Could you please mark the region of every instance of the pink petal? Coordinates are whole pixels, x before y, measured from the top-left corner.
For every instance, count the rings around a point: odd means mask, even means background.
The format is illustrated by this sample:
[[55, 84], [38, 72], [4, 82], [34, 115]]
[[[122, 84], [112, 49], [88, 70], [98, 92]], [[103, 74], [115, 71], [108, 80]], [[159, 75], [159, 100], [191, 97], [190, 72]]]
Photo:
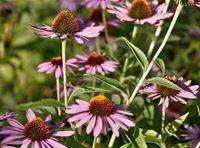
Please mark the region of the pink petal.
[[89, 115], [82, 119], [80, 119], [80, 121], [76, 124], [75, 128], [78, 128], [82, 126], [82, 125], [90, 120], [92, 116], [90, 113]]
[[87, 127], [86, 130], [87, 134], [89, 134], [92, 130], [93, 126], [94, 127], [96, 120], [96, 116], [93, 116], [89, 122]]
[[101, 132], [103, 125], [101, 117], [98, 117], [96, 122], [96, 126], [94, 130], [94, 134], [93, 132], [94, 137], [100, 136], [99, 135]]
[[28, 146], [31, 142], [31, 140], [27, 139], [26, 139], [22, 141], [22, 144], [20, 148], [28, 148]]
[[71, 136], [75, 134], [75, 131], [59, 131], [55, 133], [54, 132], [53, 136], [63, 137], [67, 137]]
[[116, 137], [119, 137], [119, 132], [116, 125], [115, 124], [109, 117], [106, 117], [107, 120], [112, 130]]
[[29, 122], [36, 118], [35, 113], [30, 109], [29, 108], [26, 112], [26, 117]]
[[83, 112], [85, 113], [80, 113], [69, 118], [68, 121], [68, 122], [72, 122], [77, 121], [86, 117], [90, 115], [89, 114], [88, 112]]

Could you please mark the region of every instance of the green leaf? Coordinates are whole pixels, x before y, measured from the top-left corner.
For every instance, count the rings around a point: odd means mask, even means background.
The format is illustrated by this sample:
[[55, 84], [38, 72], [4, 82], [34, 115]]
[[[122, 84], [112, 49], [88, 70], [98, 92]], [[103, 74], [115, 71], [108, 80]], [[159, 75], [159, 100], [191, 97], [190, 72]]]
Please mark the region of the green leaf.
[[154, 77], [152, 78], [147, 80], [148, 82], [153, 83], [164, 86], [170, 88], [177, 90], [182, 90], [179, 86], [172, 82], [164, 78], [160, 77]]
[[156, 60], [157, 65], [160, 67], [160, 68], [163, 74], [164, 72], [165, 74], [165, 64], [163, 60], [159, 58]]
[[146, 56], [145, 55], [139, 48], [134, 45], [124, 37], [119, 38], [124, 41], [125, 41], [125, 42], [131, 50], [138, 61], [143, 69], [144, 71], [146, 69], [148, 65], [148, 61]]
[[125, 144], [119, 148], [134, 148], [134, 146], [130, 143], [126, 143], [128, 144]]
[[162, 140], [162, 138], [160, 134], [153, 130], [149, 130], [143, 129], [143, 131], [142, 132], [145, 138], [145, 141], [151, 143], [158, 144], [156, 145], [161, 146]]
[[121, 84], [118, 80], [114, 79], [104, 76], [98, 75], [93, 75], [87, 74], [84, 76], [88, 76], [93, 77], [101, 81], [115, 89], [119, 91], [124, 91], [122, 92], [127, 93], [126, 90], [125, 86]]
[[47, 99], [43, 99], [39, 101], [26, 103], [25, 104], [21, 104], [16, 108], [21, 109], [23, 110], [24, 109], [35, 107], [49, 106], [50, 107], [59, 107], [64, 106], [64, 104], [57, 101], [58, 100], [48, 98]]
[[100, 93], [100, 92], [104, 93], [109, 92], [109, 90], [100, 88], [87, 87], [83, 87], [81, 88], [75, 88], [74, 90], [69, 97], [69, 100], [72, 98], [76, 96], [78, 96], [82, 94], [89, 93], [95, 93], [96, 92]]
[[166, 135], [167, 133], [166, 138], [170, 136], [173, 136], [178, 138], [176, 134], [177, 131], [180, 126], [185, 120], [189, 114], [189, 112], [185, 114], [171, 122], [167, 124], [166, 128], [165, 126]]
[[133, 147], [136, 148], [147, 148], [147, 145], [145, 141], [145, 138], [142, 132], [143, 130], [139, 128], [135, 128], [134, 135], [133, 134], [133, 139], [131, 139], [133, 143]]

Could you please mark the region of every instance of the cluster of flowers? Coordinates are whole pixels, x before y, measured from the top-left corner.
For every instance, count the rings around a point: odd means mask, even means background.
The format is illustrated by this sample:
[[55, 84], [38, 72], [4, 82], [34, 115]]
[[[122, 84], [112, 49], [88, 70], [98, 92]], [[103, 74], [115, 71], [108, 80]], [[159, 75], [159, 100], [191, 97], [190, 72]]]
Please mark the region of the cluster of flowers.
[[[27, 109], [26, 115], [28, 122], [24, 125], [15, 119], [15, 113], [10, 113], [0, 116], [0, 121], [6, 120], [9, 125], [0, 127], [0, 143], [1, 147], [8, 147], [8, 145], [21, 145], [22, 148], [26, 148], [30, 145], [34, 148], [51, 148], [49, 147], [61, 148], [66, 146], [61, 144], [53, 137], [66, 137], [74, 135], [76, 131], [57, 131], [57, 129], [64, 128], [65, 124], [61, 123], [51, 126], [50, 127], [51, 115], [49, 115], [44, 119], [37, 117], [31, 109]], [[81, 100], [76, 100], [76, 104], [66, 107], [66, 113], [70, 115], [67, 122], [76, 122], [75, 128], [80, 128], [83, 124], [88, 123], [86, 129], [86, 133], [90, 134], [93, 129], [93, 137], [98, 137], [102, 131], [106, 136], [109, 126], [116, 137], [119, 137], [119, 127], [127, 131], [129, 127], [134, 127], [135, 123], [126, 116], [132, 116], [132, 113], [123, 110], [123, 108], [115, 104], [108, 98], [102, 95], [99, 95], [92, 98], [89, 102]], [[149, 2], [146, 0], [133, 0], [131, 4], [127, 1], [119, 0], [83, 0], [82, 4], [95, 9], [100, 7], [101, 9], [115, 15], [120, 21], [132, 22], [136, 25], [142, 25], [146, 23], [156, 26], [161, 25], [161, 20], [171, 17], [173, 13], [163, 11], [165, 4], [160, 4], [155, 0]], [[36, 34], [42, 37], [50, 38], [59, 37], [61, 40], [74, 39], [77, 43], [82, 44], [90, 39], [98, 36], [105, 26], [100, 25], [98, 26], [91, 22], [86, 25], [80, 18], [76, 18], [69, 10], [63, 10], [53, 20], [51, 26], [44, 26], [30, 25]], [[183, 104], [187, 103], [185, 99], [195, 99], [199, 86], [197, 85], [190, 85], [191, 81], [184, 82], [183, 78], [179, 78], [166, 76], [164, 78], [179, 86], [182, 90], [177, 90], [156, 84], [149, 84], [140, 89], [140, 94], [147, 93], [152, 95], [148, 96], [153, 100], [160, 99], [167, 109], [171, 101], [178, 102]], [[84, 54], [79, 54], [72, 58], [67, 60], [65, 64], [68, 70], [73, 73], [73, 68], [77, 68], [80, 71], [84, 71], [89, 74], [94, 74], [99, 73], [103, 75], [108, 73], [115, 72], [118, 63], [114, 61], [106, 59], [101, 53], [94, 51]], [[41, 64], [37, 67], [39, 72], [54, 73], [56, 78], [59, 78], [63, 76], [62, 61], [62, 57], [54, 57], [49, 61]], [[184, 126], [189, 130], [183, 135], [186, 140], [195, 141], [199, 141], [199, 127]], [[66, 3], [69, 3], [68, 7], [74, 12], [81, 1], [79, 0], [64, 0], [62, 3], [62, 9], [64, 9]], [[193, 3], [199, 8], [199, 2], [198, 0]]]

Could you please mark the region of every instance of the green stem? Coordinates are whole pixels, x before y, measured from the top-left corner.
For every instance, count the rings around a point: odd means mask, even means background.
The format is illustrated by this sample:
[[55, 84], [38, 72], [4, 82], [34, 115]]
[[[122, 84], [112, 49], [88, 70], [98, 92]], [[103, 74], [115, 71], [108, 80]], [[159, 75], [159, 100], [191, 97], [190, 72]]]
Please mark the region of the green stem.
[[114, 144], [116, 137], [113, 133], [109, 143], [108, 148], [112, 148]]
[[[150, 44], [148, 49], [147, 56], [150, 57], [152, 53], [155, 46], [157, 40], [160, 35], [160, 34], [162, 30], [162, 25], [160, 26], [158, 26], [155, 32], [154, 36], [155, 36], [152, 40]], [[163, 13], [166, 13], [168, 9], [170, 2], [170, 0], [166, 0], [165, 2], [166, 4], [164, 8], [163, 9]], [[163, 23], [163, 21], [160, 22]]]
[[99, 137], [94, 137], [92, 148], [96, 148], [97, 146], [97, 138]]
[[100, 55], [101, 53], [100, 48], [100, 44], [99, 37], [96, 37], [96, 50]]
[[159, 48], [153, 57], [145, 72], [143, 74], [137, 85], [134, 90], [130, 98], [130, 102], [128, 103], [131, 103], [135, 97], [137, 93], [143, 82], [149, 73], [155, 61], [158, 57], [162, 51], [167, 42], [172, 31], [179, 16], [182, 9], [183, 9], [183, 5], [181, 4], [180, 3], [177, 7], [177, 8], [172, 21], [165, 36], [163, 41]]
[[106, 10], [103, 10], [102, 13], [102, 18], [104, 27], [105, 37], [109, 47], [109, 52], [112, 58], [114, 55], [112, 49], [112, 47], [110, 41], [108, 30], [107, 26], [106, 15]]
[[164, 130], [165, 126], [165, 112], [166, 110], [164, 102], [163, 101], [162, 108], [162, 116], [161, 129], [161, 134], [164, 135], [164, 134], [165, 128]]
[[132, 40], [135, 39], [136, 35], [138, 31], [138, 27], [136, 26], [134, 26], [132, 33]]
[[64, 88], [63, 86], [64, 90], [64, 102], [66, 108], [68, 106], [67, 97], [67, 82], [66, 67], [66, 40], [63, 40], [62, 43], [62, 59], [63, 73], [63, 78]]
[[123, 83], [125, 75], [126, 75], [126, 73], [128, 66], [130, 55], [130, 53], [128, 53], [125, 58], [125, 61], [123, 67], [122, 74], [120, 78], [120, 82]]
[[[96, 86], [96, 78], [95, 77], [93, 78], [92, 87], [95, 88]], [[94, 97], [95, 93], [94, 91], [92, 94], [92, 97]]]
[[165, 114], [166, 110], [164, 102], [163, 101], [162, 108], [162, 117], [161, 128], [162, 142], [162, 148], [165, 148], [166, 146], [164, 141], [165, 127]]
[[[57, 101], [60, 102], [60, 82], [59, 78], [56, 78], [56, 85], [57, 97]], [[61, 115], [61, 108], [59, 107], [57, 107], [58, 113], [58, 115]]]

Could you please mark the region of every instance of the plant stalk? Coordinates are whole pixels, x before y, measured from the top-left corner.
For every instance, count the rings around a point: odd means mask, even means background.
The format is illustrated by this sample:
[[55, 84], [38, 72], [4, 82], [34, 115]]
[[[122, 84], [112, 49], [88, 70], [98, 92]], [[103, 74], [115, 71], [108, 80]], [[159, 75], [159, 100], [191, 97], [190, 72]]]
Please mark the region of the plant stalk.
[[[57, 97], [57, 101], [60, 102], [60, 82], [59, 78], [56, 78], [56, 87]], [[59, 107], [57, 107], [58, 113], [58, 115], [61, 115], [61, 108]]]
[[134, 90], [130, 98], [130, 100], [129, 105], [132, 102], [136, 95], [143, 82], [149, 73], [155, 61], [158, 57], [164, 48], [170, 36], [173, 29], [180, 14], [183, 8], [183, 5], [181, 4], [180, 3], [177, 7], [175, 14], [171, 23], [166, 34], [162, 43], [157, 51], [153, 57], [145, 72], [143, 74], [137, 85]]

